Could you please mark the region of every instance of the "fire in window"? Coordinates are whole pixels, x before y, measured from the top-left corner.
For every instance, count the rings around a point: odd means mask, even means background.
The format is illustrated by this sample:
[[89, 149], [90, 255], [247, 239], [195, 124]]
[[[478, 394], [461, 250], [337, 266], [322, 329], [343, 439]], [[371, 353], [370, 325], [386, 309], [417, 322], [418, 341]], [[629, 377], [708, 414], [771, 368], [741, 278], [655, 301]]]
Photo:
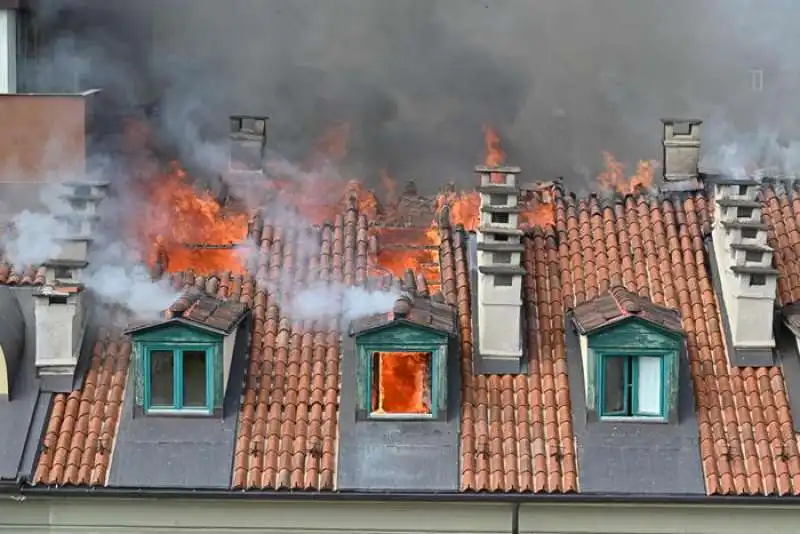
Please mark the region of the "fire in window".
[[374, 352], [373, 357], [373, 373], [371, 389], [371, 415], [407, 415], [411, 414], [426, 415], [431, 415], [431, 352]]
[[423, 298], [403, 295], [397, 299], [391, 312], [361, 318], [351, 323], [350, 334], [354, 339], [357, 358], [357, 420], [432, 420], [441, 421], [447, 419], [447, 370], [448, 354], [452, 347], [457, 347], [455, 310], [453, 306]]

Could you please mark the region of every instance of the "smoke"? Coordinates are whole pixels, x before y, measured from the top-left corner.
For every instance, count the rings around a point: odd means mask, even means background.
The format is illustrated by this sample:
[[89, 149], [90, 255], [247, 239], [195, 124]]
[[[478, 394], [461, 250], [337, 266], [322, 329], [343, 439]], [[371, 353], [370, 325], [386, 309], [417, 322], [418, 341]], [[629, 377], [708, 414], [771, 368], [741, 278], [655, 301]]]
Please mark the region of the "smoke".
[[63, 227], [52, 215], [32, 212], [25, 210], [14, 216], [11, 222], [10, 232], [3, 234], [1, 240], [6, 258], [10, 262], [16, 266], [23, 267], [31, 265], [40, 265], [45, 261], [58, 255], [61, 251], [61, 246], [58, 239], [65, 234]]
[[284, 303], [284, 307], [289, 316], [297, 320], [321, 320], [341, 317], [345, 322], [362, 317], [390, 311], [400, 293], [392, 291], [370, 290], [361, 287], [349, 286], [340, 283], [328, 284], [320, 282], [311, 284], [301, 289]]
[[[482, 158], [481, 123], [493, 123], [500, 132], [509, 162], [521, 165], [527, 177], [545, 180], [560, 176], [577, 189], [602, 169], [601, 151], [610, 150], [623, 162], [660, 158], [660, 117], [685, 116], [704, 118], [709, 139], [717, 139], [710, 116], [722, 117], [738, 134], [763, 130], [772, 135], [796, 137], [798, 128], [784, 109], [797, 84], [792, 70], [800, 38], [791, 26], [800, 6], [789, 0], [718, 0], [657, 2], [565, 0], [399, 0], [387, 3], [368, 0], [185, 0], [96, 3], [87, 1], [51, 0], [43, 3], [42, 34], [52, 37], [53, 65], [79, 75], [82, 86], [101, 85], [129, 104], [161, 100], [163, 127], [182, 153], [216, 167], [218, 151], [197, 148], [200, 140], [224, 137], [229, 113], [269, 114], [269, 149], [294, 162], [307, 153], [312, 139], [332, 123], [349, 122], [353, 129], [344, 173], [375, 185], [382, 169], [402, 182], [413, 178], [428, 192], [446, 181], [469, 181], [472, 165]], [[763, 88], [752, 89], [750, 70], [763, 70]], [[711, 153], [733, 140], [729, 137], [705, 148]]]

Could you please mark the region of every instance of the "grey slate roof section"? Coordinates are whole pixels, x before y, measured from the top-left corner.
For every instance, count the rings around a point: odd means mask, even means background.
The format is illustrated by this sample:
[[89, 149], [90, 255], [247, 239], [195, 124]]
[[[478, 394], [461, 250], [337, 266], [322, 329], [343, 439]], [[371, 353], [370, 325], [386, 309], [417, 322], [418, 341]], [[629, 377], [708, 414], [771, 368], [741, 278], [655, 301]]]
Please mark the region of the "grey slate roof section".
[[2, 346], [2, 356], [5, 360], [5, 365], [10, 382], [12, 382], [21, 365], [25, 343], [25, 320], [19, 305], [10, 288], [3, 286], [0, 290], [0, 346]]
[[237, 334], [229, 383], [224, 402], [223, 417], [163, 417], [138, 415], [134, 418], [135, 394], [133, 384], [136, 372], [130, 372], [123, 403], [123, 407], [108, 480], [109, 486], [143, 488], [205, 489], [229, 489], [231, 484], [233, 458], [249, 337], [249, 329], [242, 327]]
[[594, 421], [587, 422], [586, 403], [583, 368], [579, 339], [570, 317], [566, 317], [565, 329], [570, 397], [579, 464], [580, 492], [585, 493], [657, 494], [706, 495], [699, 446], [699, 434], [687, 355], [682, 350], [679, 377], [678, 422], [665, 423], [615, 423]]
[[[26, 471], [23, 461], [26, 445], [30, 441], [37, 443], [42, 434], [45, 417], [35, 417], [36, 409], [39, 398], [39, 381], [36, 376], [35, 357], [35, 326], [32, 288], [15, 288], [1, 287], [0, 291], [5, 295], [2, 300], [3, 307], [12, 305], [8, 298], [12, 298], [24, 317], [24, 348], [17, 375], [11, 379], [11, 400], [0, 401], [0, 428], [6, 429], [0, 433], [0, 480], [18, 480], [21, 470]], [[44, 398], [43, 403], [50, 399]], [[28, 471], [33, 467], [28, 465]]]
[[707, 260], [707, 267], [711, 276], [712, 283], [719, 307], [722, 320], [722, 327], [730, 363], [734, 366], [749, 367], [772, 367], [775, 363], [773, 350], [769, 348], [760, 349], [756, 348], [736, 348], [733, 343], [727, 309], [720, 282], [720, 274], [718, 270], [714, 249], [710, 235], [704, 241]]
[[[799, 331], [790, 323], [789, 318], [780, 312], [776, 312], [774, 330], [776, 349], [786, 385], [786, 390], [791, 414], [800, 414], [800, 353], [799, 355], [796, 336]], [[800, 432], [800, 417], [792, 417], [794, 432]], [[783, 313], [789, 308], [797, 306], [796, 303], [784, 308]]]
[[460, 368], [457, 350], [449, 350], [447, 366], [448, 396], [447, 421], [356, 421], [356, 355], [353, 337], [347, 336], [343, 340], [343, 355], [341, 369], [341, 392], [339, 422], [339, 448], [337, 489], [344, 491], [457, 491], [459, 486]]

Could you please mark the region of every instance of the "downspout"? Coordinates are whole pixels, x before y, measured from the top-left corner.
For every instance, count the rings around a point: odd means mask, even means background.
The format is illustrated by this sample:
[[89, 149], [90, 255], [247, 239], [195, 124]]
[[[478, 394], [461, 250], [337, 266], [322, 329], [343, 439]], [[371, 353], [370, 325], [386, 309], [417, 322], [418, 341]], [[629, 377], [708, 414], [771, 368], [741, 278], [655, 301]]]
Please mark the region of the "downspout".
[[511, 528], [511, 534], [519, 534], [519, 518], [520, 502], [515, 502], [512, 509]]

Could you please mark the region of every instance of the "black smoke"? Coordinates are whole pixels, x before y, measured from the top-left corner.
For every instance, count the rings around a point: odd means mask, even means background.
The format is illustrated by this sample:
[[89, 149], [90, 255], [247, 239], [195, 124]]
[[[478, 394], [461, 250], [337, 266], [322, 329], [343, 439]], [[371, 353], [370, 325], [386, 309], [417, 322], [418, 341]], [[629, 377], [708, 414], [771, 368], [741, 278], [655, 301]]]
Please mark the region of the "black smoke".
[[[608, 150], [627, 163], [660, 157], [661, 116], [685, 116], [705, 119], [704, 148], [711, 152], [745, 132], [765, 132], [765, 136], [747, 137], [749, 145], [793, 137], [799, 129], [789, 110], [797, 81], [795, 63], [800, 34], [791, 30], [800, 5], [789, 0], [385, 0], [40, 0], [35, 24], [40, 41], [24, 80], [31, 90], [66, 90], [102, 86], [121, 108], [159, 102], [162, 128], [187, 158], [214, 168], [223, 158], [215, 148], [227, 132], [228, 114], [269, 114], [269, 150], [294, 162], [307, 157], [314, 140], [330, 125], [348, 121], [351, 134], [345, 173], [375, 184], [382, 169], [402, 181], [414, 179], [424, 191], [450, 180], [470, 183], [472, 166], [483, 158], [482, 124], [489, 123], [498, 128], [509, 163], [522, 165], [526, 178], [547, 180], [561, 174], [576, 189], [592, 182], [602, 165], [601, 151]], [[751, 70], [763, 71], [763, 88], [751, 88]]]

